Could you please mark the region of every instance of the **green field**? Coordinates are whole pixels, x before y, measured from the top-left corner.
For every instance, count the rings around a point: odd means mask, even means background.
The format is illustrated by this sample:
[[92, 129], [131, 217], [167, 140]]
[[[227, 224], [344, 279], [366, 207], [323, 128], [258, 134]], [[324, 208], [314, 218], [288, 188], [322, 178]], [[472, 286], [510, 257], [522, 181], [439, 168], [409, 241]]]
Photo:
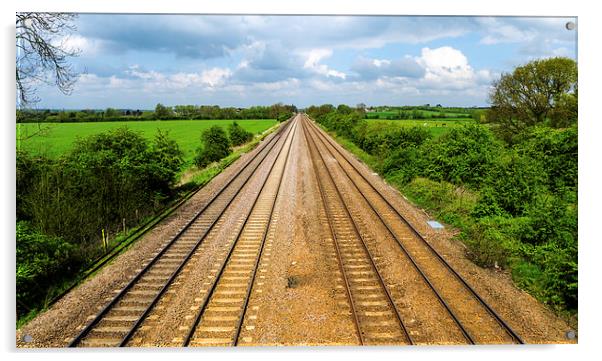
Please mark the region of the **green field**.
[[[153, 138], [158, 129], [169, 131], [170, 137], [176, 140], [182, 150], [187, 161], [193, 158], [195, 150], [200, 144], [200, 136], [202, 131], [214, 125], [227, 126], [234, 120], [170, 120], [166, 121], [114, 122], [105, 122], [69, 123], [17, 124], [17, 147], [37, 154], [52, 157], [57, 157], [71, 149], [78, 136], [82, 138], [90, 135], [125, 126], [132, 130], [139, 132], [149, 139]], [[255, 134], [259, 134], [276, 124], [276, 120], [263, 119], [261, 120], [235, 120], [245, 129]]]
[[410, 127], [415, 126], [424, 127], [428, 128], [429, 132], [435, 137], [445, 133], [451, 128], [474, 123], [473, 119], [466, 119], [462, 118], [458, 119], [451, 118], [447, 119], [443, 119], [431, 120], [427, 119], [411, 120], [384, 120], [378, 119], [369, 120], [370, 123], [387, 125], [404, 126]]
[[[448, 118], [456, 118], [469, 119], [471, 113], [464, 112], [460, 112], [452, 110], [443, 110], [439, 111], [431, 110], [385, 110], [381, 111], [369, 112], [365, 114], [368, 119], [400, 119], [400, 115], [414, 112], [415, 111], [428, 120], [435, 117], [445, 115], [445, 120]], [[439, 117], [434, 119], [440, 119]]]

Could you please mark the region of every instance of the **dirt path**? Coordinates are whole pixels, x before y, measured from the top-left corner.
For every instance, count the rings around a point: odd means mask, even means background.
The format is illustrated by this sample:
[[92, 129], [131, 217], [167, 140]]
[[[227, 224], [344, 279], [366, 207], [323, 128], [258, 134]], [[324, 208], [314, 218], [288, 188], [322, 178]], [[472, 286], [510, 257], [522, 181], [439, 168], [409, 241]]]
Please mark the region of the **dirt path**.
[[[274, 199], [272, 223], [257, 223], [254, 227], [266, 232], [264, 248], [248, 256], [259, 257], [257, 270], [246, 306], [236, 312], [239, 316], [211, 316], [217, 320], [234, 320], [241, 316], [238, 345], [357, 345], [371, 333], [386, 338], [391, 333], [392, 321], [385, 316], [395, 308], [408, 335], [404, 342], [394, 339], [388, 343], [443, 344], [467, 344], [472, 339], [477, 343], [509, 343], [514, 340], [477, 303], [420, 244], [415, 242], [404, 227], [360, 178], [358, 173], [353, 175], [348, 159], [425, 238], [526, 343], [566, 343], [567, 325], [529, 295], [515, 287], [507, 274], [478, 267], [467, 259], [462, 244], [452, 240], [453, 230], [434, 231], [427, 225], [428, 215], [414, 206], [341, 147], [325, 141], [326, 134], [311, 126], [310, 122], [299, 116], [292, 122], [299, 127], [284, 144], [291, 155], [284, 159], [286, 151], [276, 156], [277, 146], [265, 160], [283, 166], [281, 183], [278, 173], [269, 173], [268, 165], [253, 179], [220, 220], [219, 226], [151, 311], [128, 345], [133, 346], [178, 346], [193, 325], [194, 318], [226, 256], [225, 250], [238, 241], [233, 235], [240, 230], [256, 195], [261, 203], [265, 193]], [[96, 275], [78, 287], [48, 310], [17, 331], [17, 347], [64, 347], [79, 331], [174, 233], [254, 154], [256, 150], [244, 156], [215, 179], [181, 208]], [[375, 260], [370, 272], [383, 276], [381, 294], [390, 293], [391, 305], [359, 290], [375, 288], [361, 275], [370, 273], [355, 258], [344, 254], [349, 249], [357, 253], [360, 246], [349, 244], [354, 238], [365, 243], [364, 255], [370, 254]], [[339, 220], [332, 220], [333, 195], [321, 196], [322, 187], [338, 188], [341, 195], [336, 204], [346, 204], [349, 210], [348, 226], [355, 222], [358, 232], [355, 236], [346, 234]], [[237, 329], [207, 326], [202, 322], [204, 332], [231, 332]], [[415, 257], [416, 267], [401, 249], [395, 238], [404, 243], [408, 253]], [[258, 192], [264, 180], [268, 178], [266, 191]], [[235, 302], [222, 296], [213, 302]], [[327, 170], [332, 174], [332, 183], [326, 181]], [[464, 325], [468, 335], [463, 334], [459, 324]], [[379, 219], [374, 210], [386, 215]], [[26, 335], [31, 337], [31, 342], [22, 341]], [[320, 183], [314, 169], [319, 169]], [[439, 300], [433, 288], [442, 296]]]

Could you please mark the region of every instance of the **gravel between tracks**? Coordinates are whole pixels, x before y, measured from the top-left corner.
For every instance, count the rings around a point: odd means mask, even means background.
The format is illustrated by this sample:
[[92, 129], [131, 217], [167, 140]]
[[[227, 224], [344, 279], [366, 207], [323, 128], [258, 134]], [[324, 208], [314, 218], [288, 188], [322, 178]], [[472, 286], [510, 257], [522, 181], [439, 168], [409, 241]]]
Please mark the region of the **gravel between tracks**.
[[304, 142], [302, 130], [299, 126], [292, 151], [294, 156], [290, 158], [280, 197], [276, 205], [279, 216], [272, 249], [272, 255], [260, 293], [254, 292], [249, 302], [249, 310], [256, 318], [252, 320], [247, 316], [240, 338], [251, 337], [247, 344], [254, 345], [313, 345], [354, 344], [358, 343], [351, 317], [345, 309], [337, 305], [334, 276], [339, 270], [329, 257], [333, 246], [319, 237], [327, 230], [322, 230], [316, 205], [321, 204], [308, 152]]

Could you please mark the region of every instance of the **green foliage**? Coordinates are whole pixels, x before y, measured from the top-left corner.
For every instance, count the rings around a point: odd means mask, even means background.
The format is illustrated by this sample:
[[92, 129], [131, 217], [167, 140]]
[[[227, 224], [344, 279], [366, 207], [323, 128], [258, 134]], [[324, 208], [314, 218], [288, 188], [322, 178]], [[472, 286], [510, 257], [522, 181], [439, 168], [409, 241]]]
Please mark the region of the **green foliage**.
[[86, 246], [93, 240], [98, 238], [103, 227], [109, 232], [111, 225], [121, 225], [123, 217], [130, 223], [137, 223], [136, 214], [140, 217], [149, 212], [169, 194], [171, 184], [174, 180], [182, 162], [181, 153], [176, 144], [163, 133], [158, 134], [153, 144], [149, 145], [144, 137], [125, 128], [121, 128], [106, 133], [102, 133], [78, 140], [73, 150], [57, 160], [39, 158], [36, 168], [29, 167], [31, 156], [23, 152], [18, 153], [19, 172], [32, 176], [31, 181], [18, 183], [20, 197], [19, 206], [21, 219], [30, 219], [34, 227], [46, 234], [59, 236], [68, 241]]
[[80, 265], [75, 246], [58, 237], [45, 235], [37, 231], [26, 221], [17, 221], [16, 228], [16, 287], [17, 315], [21, 316], [29, 311], [36, 302], [43, 302], [46, 298], [46, 293], [50, 285], [75, 272]]
[[293, 113], [282, 113], [278, 115], [277, 120], [279, 122], [283, 122], [287, 120], [293, 116], [295, 114]]
[[487, 116], [488, 121], [493, 124], [495, 132], [507, 141], [514, 142], [513, 138], [528, 128], [538, 124], [549, 123], [555, 126], [565, 126], [577, 121], [577, 63], [570, 58], [554, 58], [535, 60], [517, 68], [510, 74], [503, 74], [499, 80], [493, 83], [493, 90], [490, 95], [491, 108]]
[[578, 133], [577, 126], [575, 125], [566, 129], [552, 129], [544, 127], [535, 127], [521, 137], [521, 142], [514, 147], [519, 154], [529, 157], [535, 161], [539, 162], [545, 173], [546, 185], [554, 192], [560, 193], [569, 192], [575, 193], [577, 189], [578, 171]]
[[479, 186], [492, 167], [496, 159], [502, 152], [502, 145], [496, 140], [491, 132], [483, 126], [473, 125], [463, 127], [453, 128], [447, 133], [424, 144], [421, 151], [424, 161], [424, 175], [435, 180], [443, 180], [457, 184], [465, 183], [471, 186]]
[[427, 178], [417, 177], [413, 178], [410, 182], [406, 182], [405, 179], [398, 177], [399, 172], [394, 172], [387, 176], [387, 180], [398, 187], [402, 192], [415, 202], [429, 208], [437, 218], [461, 228], [471, 223], [470, 215], [476, 204], [478, 198], [478, 194], [463, 187], [454, 185], [450, 183], [442, 181], [440, 182], [431, 180]]
[[160, 120], [167, 119], [173, 117], [173, 112], [171, 108], [163, 105], [160, 103], [158, 103], [155, 108], [155, 110], [154, 114], [156, 119], [162, 119]]
[[491, 267], [495, 266], [504, 267], [508, 265], [508, 259], [512, 253], [512, 238], [507, 233], [515, 233], [517, 228], [518, 220], [514, 219], [508, 219], [501, 217], [495, 218], [483, 218], [470, 226], [464, 236], [464, 241], [469, 247], [468, 256], [477, 264], [484, 267]]
[[177, 179], [177, 175], [183, 164], [183, 153], [175, 140], [169, 137], [169, 131], [164, 131], [158, 129], [153, 143], [151, 146], [151, 154], [154, 159], [153, 163], [155, 166], [153, 171], [155, 176], [163, 187], [162, 191], [167, 192], [170, 190], [166, 187], [173, 185]]
[[[359, 113], [351, 111], [352, 112], [345, 113], [333, 112], [325, 114], [320, 118], [318, 118], [318, 122], [324, 125], [329, 129], [336, 131], [340, 135], [349, 139], [353, 139], [353, 132], [356, 126], [364, 121], [362, 115]], [[327, 106], [323, 106], [319, 109], [314, 112], [320, 113], [322, 108]]]
[[321, 123], [323, 117], [328, 114], [334, 111], [335, 109], [334, 105], [328, 104], [322, 104], [324, 105], [316, 106], [312, 105], [306, 109], [306, 113], [311, 117], [320, 123]]
[[421, 174], [423, 169], [421, 154], [416, 147], [408, 147], [406, 148], [400, 148], [393, 151], [386, 157], [379, 168], [380, 172], [386, 175], [391, 175], [395, 177], [397, 182], [404, 184], [409, 182], [417, 176]]
[[[109, 117], [111, 118], [116, 117], [121, 115], [121, 113], [115, 109], [111, 108], [107, 108], [104, 113], [105, 117]], [[81, 112], [80, 114], [82, 114]]]
[[374, 124], [378, 126], [367, 127], [366, 121], [362, 121], [362, 124], [358, 124], [354, 130], [353, 137], [354, 141], [364, 150], [369, 153], [384, 158], [390, 153], [399, 149], [404, 149], [408, 147], [417, 147], [423, 144], [424, 142], [432, 137], [428, 130], [418, 127], [400, 127], [393, 124]]
[[288, 119], [298, 109], [293, 105], [284, 105], [279, 103], [271, 106], [256, 106], [248, 108], [237, 108], [231, 107], [221, 108], [216, 105], [177, 105], [173, 107], [168, 107], [158, 103], [153, 111], [148, 111], [125, 109], [118, 109], [108, 108], [104, 111], [86, 109], [77, 111], [61, 111], [45, 109], [39, 110], [17, 110], [17, 123], [75, 123], [90, 122], [135, 121], [166, 120], [188, 120], [253, 119], [279, 119], [280, 121]]
[[[539, 193], [547, 191], [544, 182], [544, 174], [540, 163], [535, 161], [529, 157], [523, 157], [510, 153], [497, 161], [490, 169], [482, 184], [482, 192], [485, 196], [481, 200], [475, 211], [475, 215], [479, 216], [498, 215], [503, 215], [520, 216]], [[496, 209], [503, 211], [500, 213], [487, 213], [486, 210], [491, 210]]]
[[253, 134], [247, 131], [236, 122], [229, 125], [228, 130], [230, 140], [233, 146], [238, 146], [243, 144], [249, 141], [253, 138]]
[[225, 131], [220, 126], [214, 126], [202, 132], [201, 139], [203, 146], [198, 149], [196, 158], [195, 159], [195, 163], [198, 167], [202, 168], [215, 161], [217, 161], [227, 156], [231, 153], [230, 145], [230, 141]]

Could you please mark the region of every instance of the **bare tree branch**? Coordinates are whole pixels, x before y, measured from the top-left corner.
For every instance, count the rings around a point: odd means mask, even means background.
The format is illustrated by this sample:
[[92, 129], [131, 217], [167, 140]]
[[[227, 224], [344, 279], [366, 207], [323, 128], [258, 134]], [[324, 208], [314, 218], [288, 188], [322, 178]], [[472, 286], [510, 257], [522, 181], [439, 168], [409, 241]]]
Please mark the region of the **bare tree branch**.
[[16, 63], [16, 76], [17, 102], [20, 108], [27, 106], [38, 101], [36, 94], [36, 85], [42, 83], [54, 85], [65, 94], [70, 94], [74, 83], [77, 79], [77, 74], [68, 61], [69, 57], [79, 56], [80, 50], [67, 48], [64, 40], [68, 34], [76, 30], [73, 21], [78, 15], [70, 13], [39, 13], [29, 12], [16, 14], [16, 44], [17, 48]]

